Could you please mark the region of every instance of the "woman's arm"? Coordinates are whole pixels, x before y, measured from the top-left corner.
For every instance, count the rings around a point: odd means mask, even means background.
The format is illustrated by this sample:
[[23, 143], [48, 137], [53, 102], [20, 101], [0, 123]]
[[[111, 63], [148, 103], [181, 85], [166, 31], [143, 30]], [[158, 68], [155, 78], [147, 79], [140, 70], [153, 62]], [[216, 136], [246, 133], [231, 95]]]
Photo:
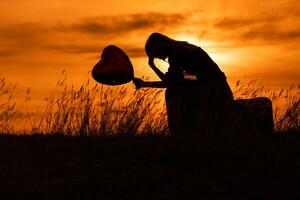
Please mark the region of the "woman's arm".
[[154, 81], [152, 82], [145, 82], [145, 83], [144, 87], [157, 88], [166, 88], [167, 86], [166, 82], [162, 81]]
[[166, 81], [167, 78], [166, 75], [157, 68], [154, 63], [154, 58], [152, 58], [150, 57], [148, 61], [149, 66], [152, 68], [152, 69], [162, 81]]
[[146, 82], [139, 78], [134, 78], [133, 82], [137, 90], [138, 89], [143, 87], [158, 88], [165, 88], [167, 87], [167, 83], [164, 81], [160, 81]]
[[133, 82], [137, 90], [143, 87], [154, 88], [165, 88], [171, 85], [184, 86], [193, 86], [198, 85], [196, 86], [204, 85], [202, 86], [209, 85], [210, 84], [204, 83], [200, 83], [199, 81], [195, 80], [190, 80], [184, 79], [177, 81], [158, 81], [146, 82], [139, 78], [134, 78]]

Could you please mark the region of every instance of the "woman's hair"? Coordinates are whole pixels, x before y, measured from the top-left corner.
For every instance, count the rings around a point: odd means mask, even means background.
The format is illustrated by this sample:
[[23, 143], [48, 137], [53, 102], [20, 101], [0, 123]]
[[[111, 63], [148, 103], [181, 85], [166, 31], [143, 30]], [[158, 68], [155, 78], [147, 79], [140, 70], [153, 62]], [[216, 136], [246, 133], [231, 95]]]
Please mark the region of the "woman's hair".
[[145, 50], [148, 56], [152, 56], [151, 55], [153, 52], [154, 51], [166, 52], [168, 47], [169, 47], [173, 46], [176, 42], [176, 41], [162, 34], [158, 33], [152, 33], [149, 37], [145, 45]]
[[145, 47], [146, 55], [147, 53], [148, 57], [152, 57], [153, 55], [151, 54], [156, 53], [162, 53], [166, 55], [171, 50], [169, 49], [175, 48], [179, 46], [183, 47], [184, 46], [189, 48], [194, 45], [192, 45], [190, 44], [185, 41], [178, 41], [170, 38], [162, 34], [158, 33], [155, 32], [150, 35], [146, 42]]

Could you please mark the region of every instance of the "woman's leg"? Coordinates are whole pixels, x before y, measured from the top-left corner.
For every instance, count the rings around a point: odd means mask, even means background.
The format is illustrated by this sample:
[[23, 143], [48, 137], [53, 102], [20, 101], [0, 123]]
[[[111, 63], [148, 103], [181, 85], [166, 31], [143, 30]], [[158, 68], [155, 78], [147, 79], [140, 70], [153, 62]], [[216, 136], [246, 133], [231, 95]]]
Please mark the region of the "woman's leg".
[[178, 136], [185, 136], [189, 135], [189, 131], [191, 116], [191, 112], [188, 92], [185, 87], [173, 87], [167, 89], [165, 95], [167, 111], [169, 130], [171, 135]]

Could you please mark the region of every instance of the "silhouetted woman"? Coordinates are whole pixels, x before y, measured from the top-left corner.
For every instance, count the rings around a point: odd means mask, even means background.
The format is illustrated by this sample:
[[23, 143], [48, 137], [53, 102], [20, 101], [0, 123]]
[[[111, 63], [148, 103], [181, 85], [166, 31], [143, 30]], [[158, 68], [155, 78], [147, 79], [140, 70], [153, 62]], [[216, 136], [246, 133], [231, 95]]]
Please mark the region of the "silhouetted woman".
[[[169, 127], [171, 135], [201, 135], [201, 132], [209, 132], [218, 124], [212, 124], [211, 120], [212, 113], [221, 113], [226, 112], [233, 100], [233, 96], [224, 74], [217, 65], [202, 48], [188, 43], [184, 41], [177, 41], [159, 33], [152, 33], [146, 42], [145, 49], [149, 59], [148, 63], [161, 80], [154, 82], [146, 82], [138, 78], [133, 81], [137, 89], [141, 87], [150, 87], [167, 88], [166, 93], [166, 101]], [[167, 60], [169, 64], [168, 72], [164, 74], [154, 65], [154, 58]], [[197, 80], [189, 80], [185, 78], [186, 74], [195, 76]]]

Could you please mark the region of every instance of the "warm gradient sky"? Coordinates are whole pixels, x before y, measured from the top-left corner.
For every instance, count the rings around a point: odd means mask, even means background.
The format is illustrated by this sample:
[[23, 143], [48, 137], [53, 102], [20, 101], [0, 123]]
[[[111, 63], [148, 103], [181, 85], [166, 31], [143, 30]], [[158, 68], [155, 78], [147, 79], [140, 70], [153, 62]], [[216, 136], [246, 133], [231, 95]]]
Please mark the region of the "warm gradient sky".
[[147, 75], [152, 79], [157, 79], [149, 70], [142, 70], [147, 64], [144, 51], [144, 43], [151, 32], [161, 32], [175, 39], [185, 40], [199, 45], [208, 52], [226, 74], [230, 82], [245, 77], [263, 79], [267, 85], [276, 87], [300, 82], [300, 6], [298, 0], [275, 0], [271, 1], [253, 0], [244, 1], [238, 0], [171, 0], [125, 0], [75, 0], [71, 1], [53, 0], [0, 0], [0, 74], [10, 81], [17, 82], [20, 90], [30, 87], [34, 96], [46, 96], [50, 88], [54, 87], [62, 70], [66, 69], [70, 80], [75, 83], [80, 83], [87, 78], [88, 72], [97, 61], [104, 46], [113, 43], [124, 49], [130, 57], [134, 65], [137, 76]]

